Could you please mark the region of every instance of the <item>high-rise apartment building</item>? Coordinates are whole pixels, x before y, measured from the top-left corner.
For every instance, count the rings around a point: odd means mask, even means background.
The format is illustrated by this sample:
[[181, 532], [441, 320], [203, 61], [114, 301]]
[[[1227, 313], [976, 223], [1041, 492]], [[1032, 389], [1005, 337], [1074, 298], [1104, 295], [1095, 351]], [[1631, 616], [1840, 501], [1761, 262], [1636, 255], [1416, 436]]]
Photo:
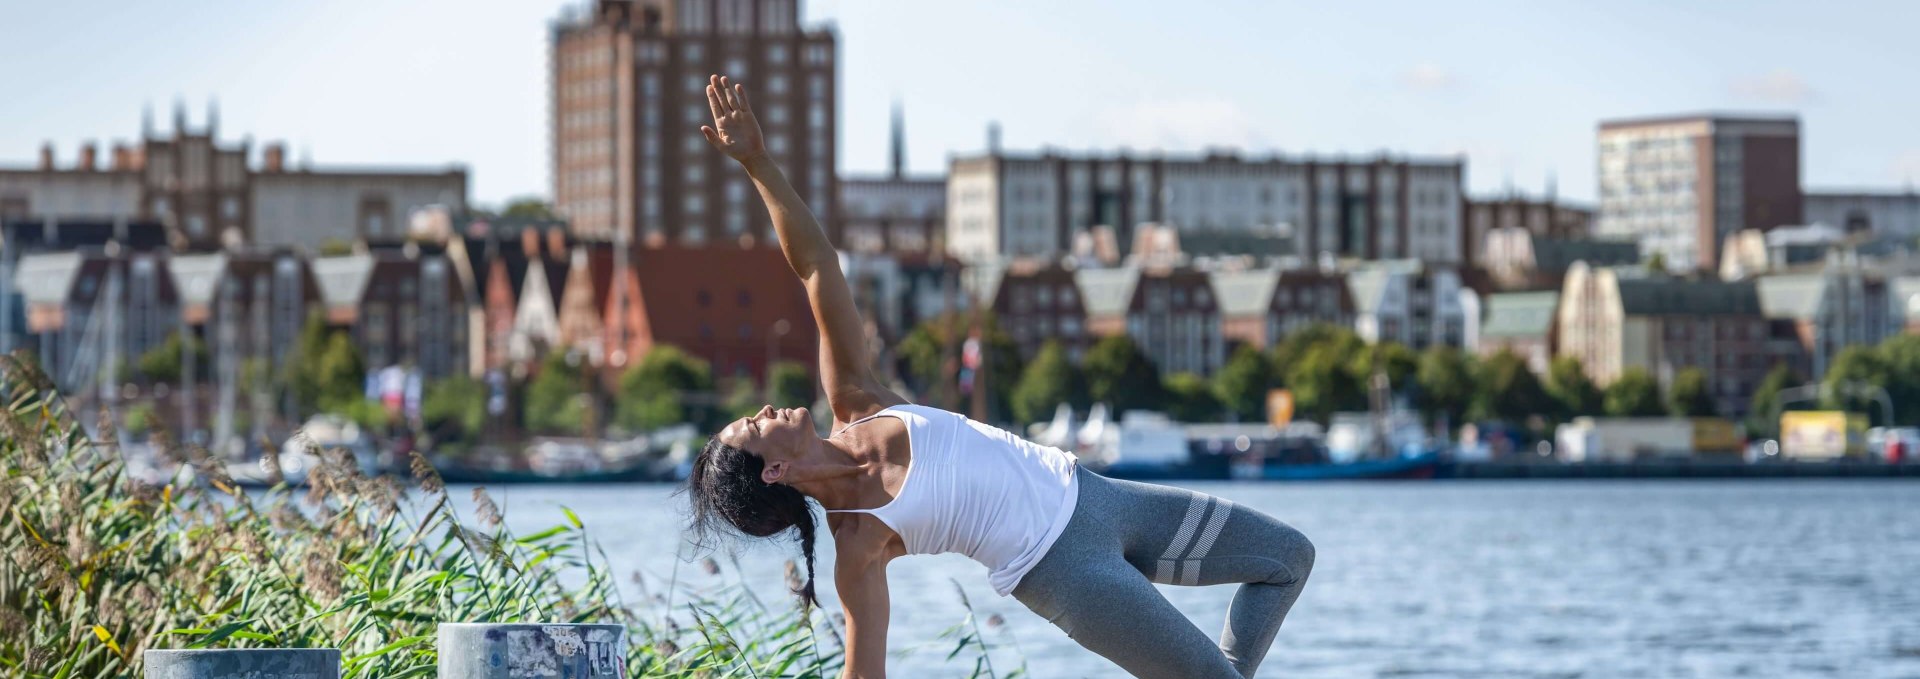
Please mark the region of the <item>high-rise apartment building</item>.
[[580, 13], [565, 15], [552, 26], [550, 62], [552, 182], [556, 207], [580, 236], [693, 246], [751, 235], [773, 245], [769, 222], [746, 176], [704, 140], [698, 129], [712, 121], [704, 91], [710, 74], [723, 74], [746, 85], [770, 152], [824, 226], [836, 224], [836, 36], [830, 28], [802, 29], [798, 0], [598, 0]]
[[1668, 269], [1716, 269], [1721, 245], [1727, 236], [1745, 229], [1765, 229], [1801, 223], [1803, 208], [1800, 180], [1799, 124], [1793, 116], [1767, 117], [1702, 115], [1607, 121], [1600, 123], [1598, 134], [1599, 215], [1594, 234], [1601, 238], [1630, 238], [1640, 242], [1645, 255], [1661, 254]]
[[1293, 238], [1296, 253], [1358, 258], [1417, 258], [1436, 265], [1461, 262], [1464, 164], [1460, 158], [1416, 159], [1383, 156], [1371, 159], [1315, 158], [1244, 158], [1226, 152], [1201, 156], [1012, 154], [992, 151], [984, 155], [957, 158], [950, 164], [947, 207], [947, 248], [971, 262], [997, 258], [1056, 257], [1069, 251], [1075, 238], [1099, 225], [1113, 228], [1117, 244], [1132, 244], [1135, 226], [1149, 222], [1172, 226], [1182, 233], [1266, 234]]

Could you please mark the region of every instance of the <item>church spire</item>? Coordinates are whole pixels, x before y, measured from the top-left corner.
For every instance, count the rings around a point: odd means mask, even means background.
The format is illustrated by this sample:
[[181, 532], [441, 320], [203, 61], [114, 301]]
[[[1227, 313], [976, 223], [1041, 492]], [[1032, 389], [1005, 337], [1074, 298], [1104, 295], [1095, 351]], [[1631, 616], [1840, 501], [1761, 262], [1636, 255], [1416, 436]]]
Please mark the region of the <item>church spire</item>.
[[893, 102], [890, 131], [890, 163], [892, 178], [897, 180], [904, 178], [905, 172], [904, 125], [902, 107], [898, 99]]

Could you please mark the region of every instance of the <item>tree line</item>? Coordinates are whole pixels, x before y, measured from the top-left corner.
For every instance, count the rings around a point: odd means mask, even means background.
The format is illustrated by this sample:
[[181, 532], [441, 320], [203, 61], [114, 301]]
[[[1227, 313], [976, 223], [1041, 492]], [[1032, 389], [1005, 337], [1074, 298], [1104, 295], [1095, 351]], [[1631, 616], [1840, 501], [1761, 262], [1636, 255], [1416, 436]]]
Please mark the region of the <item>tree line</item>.
[[[1164, 373], [1133, 339], [1123, 335], [1100, 338], [1075, 360], [1060, 342], [1048, 342], [1028, 361], [990, 315], [952, 315], [923, 321], [883, 357], [917, 401], [971, 413], [970, 395], [960, 386], [960, 347], [975, 337], [985, 358], [982, 388], [988, 419], [1024, 424], [1047, 420], [1061, 402], [1083, 411], [1098, 401], [1118, 412], [1153, 409], [1187, 422], [1263, 422], [1268, 391], [1283, 388], [1293, 392], [1296, 418], [1326, 422], [1333, 413], [1368, 410], [1368, 384], [1374, 374], [1385, 375], [1394, 394], [1433, 423], [1500, 421], [1542, 431], [1578, 416], [1647, 417], [1716, 415], [1719, 411], [1707, 375], [1697, 367], [1677, 370], [1663, 390], [1656, 376], [1632, 367], [1604, 388], [1595, 385], [1577, 357], [1557, 356], [1544, 375], [1535, 375], [1523, 357], [1507, 350], [1483, 358], [1447, 345], [1418, 351], [1394, 342], [1368, 344], [1349, 328], [1327, 324], [1308, 326], [1265, 348], [1238, 346], [1215, 374]], [[536, 434], [638, 433], [687, 422], [710, 432], [769, 403], [777, 407], [812, 406], [818, 390], [807, 366], [787, 360], [773, 364], [765, 381], [717, 378], [709, 363], [673, 345], [659, 345], [612, 377], [587, 363], [579, 353], [556, 349], [505, 388], [506, 413], [489, 414], [490, 389], [484, 381], [459, 373], [426, 386], [419, 423], [434, 442], [460, 447], [507, 429]], [[242, 366], [243, 384], [267, 382], [296, 415], [334, 412], [376, 429], [391, 426], [386, 410], [363, 395], [367, 367], [352, 336], [316, 315], [306, 323], [287, 362], [277, 370], [263, 365]], [[1883, 390], [1893, 405], [1894, 422], [1920, 422], [1920, 336], [1899, 335], [1879, 344], [1846, 347], [1832, 360], [1817, 399], [1785, 404], [1788, 408], [1823, 407], [1867, 413], [1875, 424], [1885, 424], [1874, 390]], [[1780, 391], [1805, 384], [1805, 376], [1784, 365], [1775, 365], [1752, 394], [1745, 426], [1752, 435], [1773, 435]], [[183, 375], [181, 338], [176, 335], [121, 369], [150, 383], [177, 383]], [[193, 340], [197, 378], [203, 383], [214, 373], [204, 343]]]
[[[1482, 358], [1448, 345], [1418, 351], [1394, 342], [1368, 344], [1349, 328], [1322, 324], [1300, 330], [1265, 349], [1242, 345], [1212, 377], [1188, 373], [1163, 374], [1129, 336], [1100, 338], [1076, 363], [1061, 344], [1049, 341], [1023, 369], [1007, 396], [1012, 419], [1023, 424], [1049, 419], [1060, 402], [1082, 410], [1098, 401], [1117, 411], [1133, 409], [1161, 410], [1176, 420], [1198, 422], [1264, 422], [1268, 390], [1286, 388], [1293, 393], [1296, 418], [1326, 422], [1333, 413], [1368, 410], [1368, 384], [1374, 374], [1385, 375], [1393, 393], [1433, 423], [1456, 425], [1470, 421], [1500, 421], [1542, 431], [1578, 416], [1644, 417], [1717, 415], [1719, 409], [1705, 371], [1689, 367], [1675, 373], [1664, 391], [1655, 375], [1632, 367], [1603, 389], [1593, 382], [1578, 358], [1563, 355], [1552, 360], [1545, 375], [1536, 375], [1521, 355], [1505, 350]], [[1895, 355], [1915, 366], [1913, 384], [1920, 385], [1920, 342], [1908, 342], [1908, 353], [1855, 351], [1835, 364], [1866, 374]], [[1753, 410], [1763, 411], [1778, 390], [1798, 384], [1798, 376], [1784, 366], [1777, 366], [1754, 396]]]

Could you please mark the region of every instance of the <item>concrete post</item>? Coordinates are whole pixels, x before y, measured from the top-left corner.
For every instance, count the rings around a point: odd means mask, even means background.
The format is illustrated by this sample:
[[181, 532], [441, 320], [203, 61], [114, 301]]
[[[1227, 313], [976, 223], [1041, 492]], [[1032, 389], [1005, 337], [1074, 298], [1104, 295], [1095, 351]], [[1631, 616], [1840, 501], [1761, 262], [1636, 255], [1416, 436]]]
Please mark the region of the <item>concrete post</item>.
[[148, 650], [144, 652], [145, 679], [339, 679], [341, 658], [338, 649], [211, 649], [205, 650]]
[[612, 624], [551, 624], [441, 623], [438, 629], [438, 679], [515, 679], [521, 677], [554, 677], [562, 679], [626, 679], [627, 632], [624, 626]]

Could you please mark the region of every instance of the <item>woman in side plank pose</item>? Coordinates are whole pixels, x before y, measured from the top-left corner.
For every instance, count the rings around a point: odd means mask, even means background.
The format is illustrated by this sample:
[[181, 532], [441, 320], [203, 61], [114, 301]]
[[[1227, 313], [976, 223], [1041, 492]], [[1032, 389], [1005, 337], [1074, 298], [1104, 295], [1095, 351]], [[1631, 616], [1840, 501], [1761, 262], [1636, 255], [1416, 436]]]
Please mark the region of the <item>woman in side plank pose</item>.
[[[766, 204], [787, 262], [804, 283], [820, 335], [820, 376], [834, 418], [833, 435], [820, 438], [806, 409], [764, 409], [729, 424], [708, 441], [693, 464], [688, 490], [696, 532], [731, 529], [756, 538], [796, 532], [808, 569], [798, 595], [812, 603], [816, 519], [810, 503], [822, 505], [836, 549], [835, 584], [844, 607], [848, 639], [845, 677], [884, 677], [889, 608], [886, 567], [903, 555], [958, 552], [985, 564], [996, 593], [1012, 596], [1090, 649], [1138, 677], [1252, 677], [1301, 591], [1314, 561], [1314, 547], [1299, 531], [1271, 517], [1216, 497], [1181, 489], [1109, 479], [1079, 467], [1074, 456], [944, 410], [910, 404], [876, 379], [862, 350], [860, 320], [835, 252], [816, 220], [767, 153], [744, 87], [713, 75], [706, 91], [715, 124], [700, 130], [709, 142], [743, 166]], [[1152, 582], [1185, 586], [1238, 583], [1218, 647], [1160, 595]]]

